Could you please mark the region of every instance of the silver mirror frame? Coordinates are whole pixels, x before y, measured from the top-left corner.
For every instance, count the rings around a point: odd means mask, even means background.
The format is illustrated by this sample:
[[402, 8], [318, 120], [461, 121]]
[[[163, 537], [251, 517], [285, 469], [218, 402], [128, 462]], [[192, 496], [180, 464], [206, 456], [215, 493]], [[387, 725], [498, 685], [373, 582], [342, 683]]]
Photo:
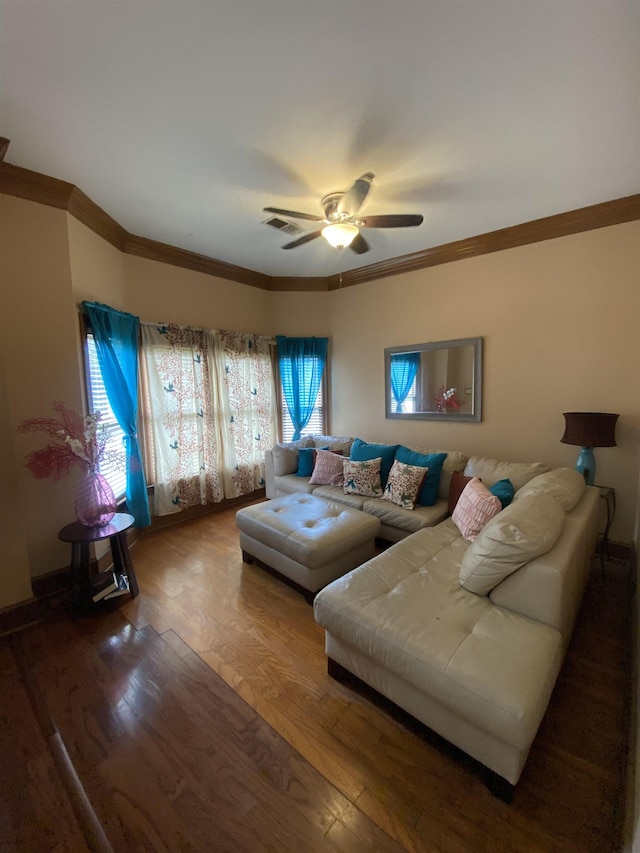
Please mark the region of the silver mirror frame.
[[[407, 346], [389, 347], [384, 349], [385, 391], [385, 417], [391, 419], [412, 419], [455, 422], [460, 423], [479, 423], [482, 419], [482, 386], [483, 364], [483, 337], [458, 339]], [[437, 350], [452, 349], [472, 346], [473, 350], [472, 404], [472, 411], [461, 413], [445, 411], [393, 412], [393, 404], [390, 376], [391, 356], [403, 353], [427, 352]]]

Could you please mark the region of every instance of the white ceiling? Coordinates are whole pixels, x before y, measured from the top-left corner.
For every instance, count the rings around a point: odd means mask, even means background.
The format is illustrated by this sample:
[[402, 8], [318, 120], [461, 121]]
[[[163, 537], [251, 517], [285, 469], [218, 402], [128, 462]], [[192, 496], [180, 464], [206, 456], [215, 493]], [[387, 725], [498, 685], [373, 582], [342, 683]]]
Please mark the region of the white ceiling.
[[[325, 276], [529, 220], [640, 192], [640, 30], [637, 0], [254, 0], [43, 0], [0, 0], [0, 134], [12, 140], [6, 161], [74, 183], [130, 232], [271, 275]], [[377, 176], [361, 213], [423, 213], [425, 223], [414, 229], [364, 231], [372, 250], [364, 255], [333, 249], [321, 238], [289, 252], [280, 247], [291, 238], [261, 223], [268, 205], [321, 214], [320, 199], [326, 192], [343, 189], [366, 170]], [[315, 223], [298, 223], [313, 231]]]

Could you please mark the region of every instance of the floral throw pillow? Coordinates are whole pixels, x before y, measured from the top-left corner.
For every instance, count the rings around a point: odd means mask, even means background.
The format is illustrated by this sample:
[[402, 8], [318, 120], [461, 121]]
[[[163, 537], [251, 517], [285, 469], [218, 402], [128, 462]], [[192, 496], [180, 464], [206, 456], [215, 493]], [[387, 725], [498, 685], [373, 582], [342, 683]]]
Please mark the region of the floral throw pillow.
[[378, 457], [370, 460], [358, 461], [344, 458], [344, 492], [348, 494], [355, 494], [370, 497], [381, 497], [383, 492], [381, 483], [380, 472], [382, 458]]
[[413, 510], [418, 493], [429, 470], [427, 467], [415, 466], [400, 462], [396, 459], [392, 466], [382, 498], [396, 504], [405, 509]]
[[319, 485], [343, 485], [343, 467], [344, 457], [340, 455], [327, 450], [318, 449], [316, 453], [314, 469], [308, 484]]
[[487, 523], [490, 520], [502, 510], [502, 505], [498, 497], [492, 495], [479, 479], [474, 477], [467, 484], [462, 492], [452, 515], [452, 520], [459, 530], [462, 536], [469, 541], [474, 541]]

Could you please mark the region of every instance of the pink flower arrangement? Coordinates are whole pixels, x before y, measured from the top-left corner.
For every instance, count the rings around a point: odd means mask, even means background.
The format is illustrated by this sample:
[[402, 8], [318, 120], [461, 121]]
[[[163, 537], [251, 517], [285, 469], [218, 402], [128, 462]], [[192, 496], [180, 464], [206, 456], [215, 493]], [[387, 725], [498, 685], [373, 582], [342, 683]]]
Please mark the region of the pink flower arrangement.
[[34, 418], [23, 421], [18, 428], [19, 433], [43, 432], [50, 436], [51, 441], [44, 447], [28, 454], [26, 466], [37, 479], [48, 478], [56, 481], [68, 473], [76, 464], [86, 471], [96, 470], [106, 453], [107, 434], [104, 428], [100, 428], [101, 413], [97, 412], [84, 416], [66, 408], [62, 402], [53, 402], [53, 408], [58, 418]]
[[446, 412], [448, 408], [450, 408], [456, 411], [460, 408], [460, 402], [456, 397], [456, 387], [451, 387], [447, 389], [442, 385], [436, 397], [436, 404], [437, 412], [441, 413]]

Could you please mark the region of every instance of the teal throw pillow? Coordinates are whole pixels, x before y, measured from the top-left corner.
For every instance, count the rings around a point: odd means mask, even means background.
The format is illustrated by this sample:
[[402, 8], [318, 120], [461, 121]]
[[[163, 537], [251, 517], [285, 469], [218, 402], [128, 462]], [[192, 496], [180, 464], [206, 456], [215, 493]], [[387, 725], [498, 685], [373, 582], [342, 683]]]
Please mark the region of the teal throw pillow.
[[350, 459], [354, 461], [368, 461], [380, 457], [382, 460], [380, 470], [380, 476], [382, 488], [384, 490], [394, 461], [398, 445], [371, 444], [356, 437], [352, 445], [350, 455]]
[[440, 481], [443, 465], [447, 455], [446, 453], [423, 454], [412, 450], [404, 446], [399, 446], [395, 458], [402, 463], [414, 466], [425, 467], [429, 469], [416, 500], [417, 504], [425, 506], [433, 506], [437, 500]]
[[515, 489], [512, 483], [509, 479], [502, 479], [493, 484], [489, 489], [490, 493], [495, 496], [500, 500], [503, 509], [511, 503], [515, 494]]
[[296, 476], [305, 477], [310, 477], [313, 471], [315, 460], [315, 448], [300, 448], [298, 451], [298, 467], [296, 472]]
[[298, 451], [298, 467], [296, 472], [296, 476], [305, 477], [309, 477], [312, 475], [315, 464], [316, 454], [317, 449], [329, 450], [328, 446], [321, 448], [300, 448]]

